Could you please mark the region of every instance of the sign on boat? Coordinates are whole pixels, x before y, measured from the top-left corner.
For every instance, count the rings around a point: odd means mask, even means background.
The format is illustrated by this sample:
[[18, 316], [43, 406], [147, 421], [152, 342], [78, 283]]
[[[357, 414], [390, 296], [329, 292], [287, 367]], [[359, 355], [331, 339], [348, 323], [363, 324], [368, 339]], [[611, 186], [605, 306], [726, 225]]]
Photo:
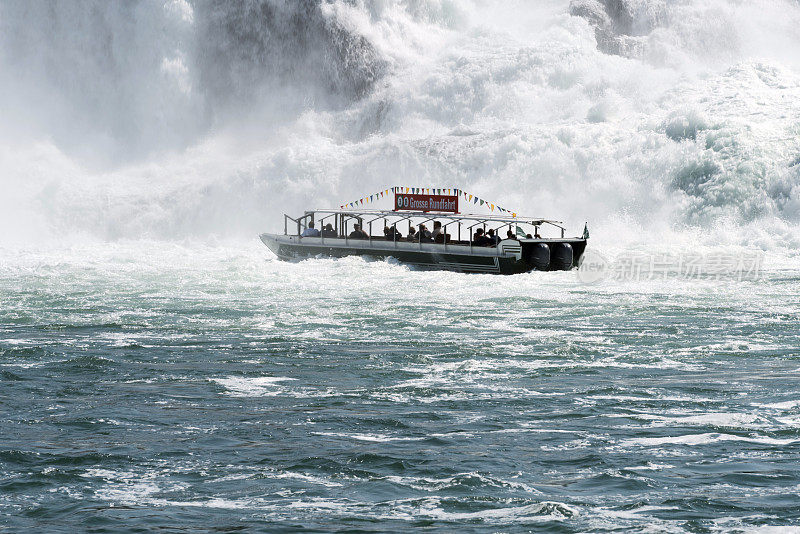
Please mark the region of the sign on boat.
[[[322, 256], [341, 257], [357, 255], [379, 258], [392, 257], [403, 263], [424, 268], [475, 273], [513, 274], [537, 270], [569, 270], [578, 263], [585, 249], [589, 235], [587, 226], [581, 237], [567, 237], [565, 228], [560, 221], [522, 216], [458, 189], [394, 187], [333, 209], [309, 210], [297, 218], [284, 214], [284, 234], [265, 233], [260, 235], [262, 242], [282, 260], [304, 259]], [[491, 214], [465, 214], [459, 212], [459, 200], [466, 205], [489, 207]], [[394, 194], [393, 210], [362, 208], [366, 204], [373, 203]]]

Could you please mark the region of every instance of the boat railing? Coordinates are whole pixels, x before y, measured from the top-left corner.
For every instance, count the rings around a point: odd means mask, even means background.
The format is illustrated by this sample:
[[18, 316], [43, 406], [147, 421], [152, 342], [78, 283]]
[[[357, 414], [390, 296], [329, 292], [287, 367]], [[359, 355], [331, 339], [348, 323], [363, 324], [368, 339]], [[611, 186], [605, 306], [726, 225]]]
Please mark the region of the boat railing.
[[[388, 227], [390, 218], [395, 219], [391, 225], [393, 236], [391, 240], [395, 248], [398, 248], [398, 235], [402, 235], [397, 228], [398, 224], [407, 220], [411, 228], [411, 219], [423, 219], [412, 226], [419, 226], [437, 219], [443, 220], [442, 229], [442, 242], [445, 252], [452, 243], [448, 238], [447, 228], [455, 223], [458, 227], [456, 244], [466, 245], [462, 240], [462, 226], [468, 231], [470, 253], [474, 253], [474, 227], [481, 226], [486, 229], [488, 223], [499, 223], [498, 230], [506, 226], [512, 231], [513, 225], [526, 224], [534, 227], [538, 236], [539, 225], [549, 225], [559, 229], [561, 238], [565, 238], [565, 229], [561, 221], [525, 218], [513, 218], [490, 215], [449, 214], [426, 212], [402, 213], [394, 211], [376, 210], [350, 211], [344, 210], [311, 210], [296, 218], [284, 213], [284, 235], [288, 235], [288, 228], [290, 220], [296, 227], [296, 235], [301, 240], [303, 228], [308, 228], [308, 222], [319, 222], [321, 243], [326, 242], [322, 232], [324, 220], [334, 217], [337, 235], [348, 245], [350, 240], [347, 230], [347, 222], [353, 219], [360, 221], [363, 230], [365, 216], [374, 216], [366, 222], [368, 226], [367, 241], [369, 247], [373, 247], [373, 223], [384, 218], [384, 226]], [[418, 247], [422, 251], [425, 241], [418, 237]], [[473, 222], [468, 227], [464, 224], [469, 222]], [[322, 216], [315, 221], [317, 215]]]
[[307, 213], [295, 219], [287, 214], [284, 214], [284, 235], [288, 235], [288, 221], [290, 220], [297, 224], [297, 236], [301, 238], [301, 225], [308, 226], [303, 222], [310, 217], [313, 222], [314, 213]]

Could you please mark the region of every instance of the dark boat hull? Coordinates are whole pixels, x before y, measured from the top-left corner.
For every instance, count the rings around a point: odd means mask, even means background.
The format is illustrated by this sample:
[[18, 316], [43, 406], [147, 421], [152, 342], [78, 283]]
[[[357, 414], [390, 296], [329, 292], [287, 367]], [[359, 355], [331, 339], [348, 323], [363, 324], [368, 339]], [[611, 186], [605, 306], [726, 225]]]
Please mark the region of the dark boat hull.
[[531, 261], [528, 249], [543, 244], [563, 248], [566, 244], [571, 248], [573, 260], [570, 265], [560, 263], [558, 269], [570, 268], [577, 264], [586, 246], [586, 240], [578, 238], [565, 239], [505, 240], [495, 247], [473, 247], [463, 244], [414, 243], [379, 240], [358, 240], [334, 238], [305, 238], [294, 236], [262, 234], [261, 239], [281, 260], [292, 260], [323, 256], [333, 257], [362, 256], [377, 258], [394, 258], [402, 263], [422, 268], [470, 273], [515, 274], [535, 270], [556, 270]]

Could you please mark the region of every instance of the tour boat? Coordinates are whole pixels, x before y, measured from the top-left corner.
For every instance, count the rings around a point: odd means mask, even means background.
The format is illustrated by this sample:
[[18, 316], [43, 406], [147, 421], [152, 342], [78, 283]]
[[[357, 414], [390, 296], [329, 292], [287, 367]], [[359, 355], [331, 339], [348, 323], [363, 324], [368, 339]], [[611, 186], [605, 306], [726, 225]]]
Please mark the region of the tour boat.
[[[260, 234], [261, 241], [281, 260], [290, 260], [321, 257], [363, 256], [377, 258], [394, 258], [402, 263], [423, 268], [470, 273], [514, 274], [536, 270], [569, 270], [579, 262], [587, 244], [588, 228], [578, 237], [565, 237], [566, 230], [560, 221], [521, 216], [457, 189], [438, 189], [394, 187], [335, 209], [308, 211], [296, 218], [284, 214], [284, 234]], [[459, 199], [473, 205], [473, 197], [499, 213], [481, 214], [463, 214], [459, 212]], [[372, 202], [391, 193], [395, 195], [394, 210], [364, 209], [355, 206]], [[491, 240], [484, 237], [489, 230], [494, 230], [500, 238]], [[558, 235], [554, 237], [541, 237], [540, 232], [547, 233], [545, 229]], [[439, 229], [434, 237], [427, 234], [433, 226]], [[416, 232], [417, 238], [407, 237], [413, 227]]]

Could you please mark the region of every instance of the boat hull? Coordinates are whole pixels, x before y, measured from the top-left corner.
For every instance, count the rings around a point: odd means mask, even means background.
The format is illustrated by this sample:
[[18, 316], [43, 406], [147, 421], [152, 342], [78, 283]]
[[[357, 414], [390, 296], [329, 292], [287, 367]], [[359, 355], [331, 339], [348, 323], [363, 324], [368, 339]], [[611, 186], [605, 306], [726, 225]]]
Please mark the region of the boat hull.
[[367, 240], [358, 240], [339, 238], [317, 238], [269, 234], [261, 234], [260, 239], [281, 260], [295, 260], [323, 256], [332, 257], [363, 256], [381, 259], [391, 257], [402, 263], [426, 269], [472, 273], [513, 274], [534, 270], [538, 267], [531, 261], [527, 250], [539, 244], [568, 244], [573, 250], [574, 265], [578, 262], [586, 245], [586, 240], [577, 238], [571, 239], [505, 240], [495, 247], [481, 247], [459, 244], [417, 243], [385, 241], [381, 239]]

